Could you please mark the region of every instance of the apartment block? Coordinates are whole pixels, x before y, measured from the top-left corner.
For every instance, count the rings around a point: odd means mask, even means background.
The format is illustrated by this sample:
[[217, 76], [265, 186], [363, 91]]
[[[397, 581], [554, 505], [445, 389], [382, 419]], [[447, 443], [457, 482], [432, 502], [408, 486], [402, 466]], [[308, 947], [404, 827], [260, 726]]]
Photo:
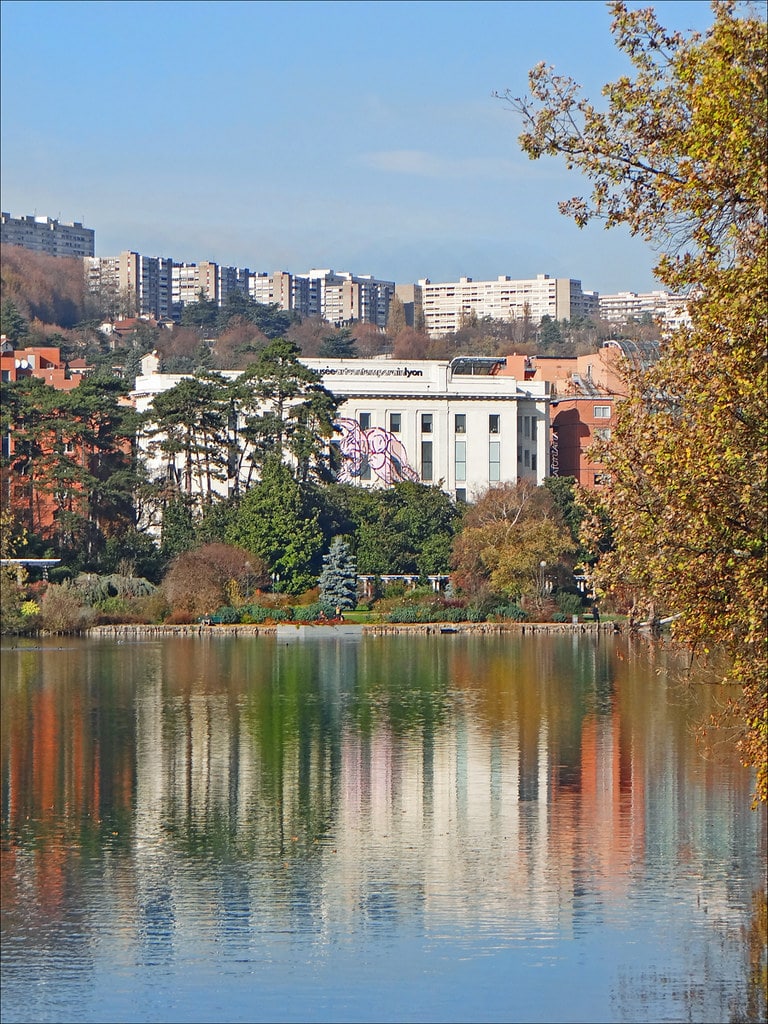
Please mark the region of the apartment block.
[[132, 251], [126, 251], [115, 257], [90, 257], [83, 260], [88, 291], [105, 297], [112, 294], [117, 309], [125, 315], [151, 316], [158, 319], [170, 317], [172, 312], [172, 260], [160, 257], [148, 257]]
[[336, 272], [330, 269], [311, 269], [306, 275], [299, 275], [306, 279], [308, 289], [306, 310], [298, 308], [298, 312], [308, 316], [319, 316], [338, 327], [356, 321], [371, 323], [384, 330], [389, 314], [389, 305], [395, 293], [395, 283], [376, 279], [369, 275], [354, 275], [348, 272]]
[[617, 325], [623, 325], [633, 320], [640, 321], [649, 318], [670, 330], [683, 326], [689, 326], [691, 321], [686, 297], [660, 290], [647, 293], [637, 293], [629, 291], [599, 296], [599, 315], [601, 319]]
[[546, 274], [539, 274], [536, 278], [515, 280], [507, 276], [500, 276], [494, 281], [475, 281], [469, 277], [461, 277], [458, 282], [434, 283], [427, 279], [420, 279], [421, 301], [426, 331], [432, 336], [454, 333], [469, 322], [486, 318], [509, 321], [528, 318], [537, 325], [545, 315], [557, 320], [596, 316], [598, 311], [598, 294], [594, 292], [583, 292], [580, 280], [553, 278]]
[[58, 257], [90, 257], [94, 255], [95, 233], [93, 229], [87, 228], [78, 222], [68, 223], [47, 217], [29, 216], [15, 218], [3, 211], [0, 215], [0, 243], [14, 245], [35, 251]]

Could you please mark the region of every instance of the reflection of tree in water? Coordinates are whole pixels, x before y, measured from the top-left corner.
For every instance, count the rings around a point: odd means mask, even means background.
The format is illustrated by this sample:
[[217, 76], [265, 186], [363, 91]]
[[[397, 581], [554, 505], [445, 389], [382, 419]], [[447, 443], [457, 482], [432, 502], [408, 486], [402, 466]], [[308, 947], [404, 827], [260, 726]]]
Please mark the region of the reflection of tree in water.
[[763, 889], [753, 893], [752, 910], [749, 926], [745, 930], [745, 941], [747, 964], [746, 990], [743, 1008], [739, 1005], [731, 1017], [732, 1022], [741, 1022], [764, 1021], [768, 1015], [768, 893]]
[[[659, 1019], [663, 1007], [665, 1019], [672, 1019], [670, 1005], [677, 1007], [673, 1018], [690, 1021], [722, 1021], [731, 1024], [754, 1024], [765, 1020], [768, 1003], [768, 912], [766, 900], [766, 889], [754, 891], [749, 924], [743, 927], [740, 934], [715, 918], [704, 926], [720, 931], [719, 943], [702, 942], [703, 957], [693, 977], [690, 956], [661, 974], [658, 970], [633, 972], [627, 971], [620, 975], [613, 997], [617, 1019]], [[727, 976], [734, 982], [731, 986], [715, 986], [713, 980]], [[723, 961], [732, 962], [732, 971], [724, 970]], [[714, 1006], [719, 997], [720, 1005]]]

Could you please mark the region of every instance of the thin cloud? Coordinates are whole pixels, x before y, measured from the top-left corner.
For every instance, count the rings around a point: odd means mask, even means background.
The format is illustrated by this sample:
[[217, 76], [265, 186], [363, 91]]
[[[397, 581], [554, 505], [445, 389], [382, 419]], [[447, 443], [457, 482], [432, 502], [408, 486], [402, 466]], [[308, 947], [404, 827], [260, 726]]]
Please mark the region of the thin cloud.
[[360, 162], [372, 169], [390, 173], [437, 179], [460, 179], [464, 178], [507, 179], [520, 174], [520, 166], [511, 160], [502, 158], [464, 157], [445, 157], [419, 150], [389, 150], [361, 154]]
[[492, 180], [505, 182], [531, 180], [561, 180], [564, 173], [558, 168], [549, 168], [541, 164], [530, 166], [531, 162], [521, 157], [519, 161], [502, 157], [455, 157], [438, 155], [421, 150], [385, 150], [361, 154], [357, 161], [372, 170], [392, 174], [440, 180]]

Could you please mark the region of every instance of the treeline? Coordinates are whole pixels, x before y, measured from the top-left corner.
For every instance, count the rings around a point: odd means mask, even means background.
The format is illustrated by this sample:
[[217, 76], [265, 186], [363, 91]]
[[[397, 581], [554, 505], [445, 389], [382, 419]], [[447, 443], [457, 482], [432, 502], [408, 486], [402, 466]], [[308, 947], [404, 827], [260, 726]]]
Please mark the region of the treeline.
[[[130, 380], [137, 374], [142, 355], [155, 350], [161, 355], [166, 372], [187, 373], [202, 369], [244, 369], [272, 338], [287, 337], [305, 357], [356, 358], [390, 355], [402, 359], [449, 359], [458, 355], [500, 356], [515, 352], [526, 354], [580, 354], [592, 351], [617, 332], [604, 322], [581, 318], [559, 321], [545, 317], [538, 323], [526, 318], [511, 322], [469, 317], [457, 332], [431, 339], [421, 325], [407, 326], [402, 302], [395, 296], [386, 330], [361, 322], [338, 328], [318, 317], [303, 318], [274, 304], [264, 305], [235, 292], [222, 307], [201, 293], [197, 302], [185, 306], [179, 323], [171, 327], [135, 317], [129, 319], [130, 326], [110, 335], [101, 332], [100, 323], [112, 321], [116, 315], [111, 298], [85, 292], [82, 260], [51, 257], [15, 246], [2, 246], [2, 300], [0, 304], [0, 330], [15, 347], [53, 345], [60, 347], [65, 361], [81, 357], [97, 369], [108, 369]], [[647, 322], [627, 325], [621, 335], [638, 341], [658, 337], [658, 329], [647, 317]]]
[[[298, 597], [316, 587], [332, 544], [340, 538], [347, 544], [361, 575], [452, 575], [464, 599], [485, 602], [533, 600], [542, 593], [540, 566], [546, 560], [551, 590], [571, 585], [578, 524], [572, 490], [561, 480], [540, 489], [527, 482], [491, 490], [468, 510], [436, 487], [405, 481], [383, 491], [335, 483], [340, 455], [332, 441], [338, 400], [322, 386], [320, 377], [299, 361], [297, 347], [281, 337], [272, 340], [243, 374], [233, 381], [213, 373], [196, 375], [157, 395], [151, 408], [144, 416], [122, 401], [123, 385], [114, 375], [91, 375], [70, 392], [56, 391], [35, 378], [2, 383], [2, 430], [13, 442], [2, 464], [14, 498], [13, 513], [4, 525], [3, 550], [31, 557], [61, 557], [63, 565], [50, 576], [58, 584], [82, 575], [141, 579], [154, 586], [186, 575], [190, 592], [201, 593], [199, 569], [178, 560], [212, 544], [238, 550], [255, 578], [269, 582], [269, 591]], [[176, 599], [168, 605], [173, 613], [193, 613]], [[17, 620], [24, 594], [15, 589]], [[212, 613], [209, 600], [195, 613]], [[139, 433], [146, 439], [141, 449], [133, 442]], [[237, 484], [227, 498], [225, 480]]]

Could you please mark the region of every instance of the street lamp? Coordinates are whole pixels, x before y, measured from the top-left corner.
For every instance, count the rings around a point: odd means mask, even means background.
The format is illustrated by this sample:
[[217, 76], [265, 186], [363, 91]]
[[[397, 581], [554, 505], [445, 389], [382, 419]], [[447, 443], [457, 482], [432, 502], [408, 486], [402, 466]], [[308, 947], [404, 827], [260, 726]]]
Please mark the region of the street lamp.
[[540, 591], [542, 598], [545, 594], [544, 583], [544, 572], [547, 565], [546, 560], [540, 560]]

